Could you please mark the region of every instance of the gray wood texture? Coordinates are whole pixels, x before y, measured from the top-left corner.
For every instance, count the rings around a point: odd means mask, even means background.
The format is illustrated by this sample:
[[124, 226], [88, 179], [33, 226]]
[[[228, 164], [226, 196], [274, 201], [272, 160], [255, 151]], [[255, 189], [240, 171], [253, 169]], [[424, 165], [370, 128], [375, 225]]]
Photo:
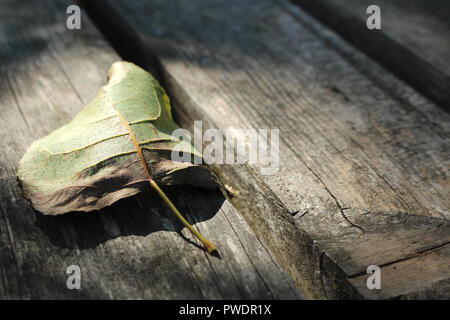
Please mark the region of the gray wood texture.
[[[174, 102], [176, 119], [185, 127], [192, 126], [193, 120], [203, 120], [203, 128], [218, 128], [224, 132], [227, 128], [278, 128], [280, 132], [280, 169], [276, 174], [265, 176], [260, 174], [261, 165], [215, 165], [214, 169], [229, 188], [230, 197], [252, 229], [269, 247], [284, 267], [309, 297], [316, 298], [449, 298], [449, 260], [448, 249], [450, 238], [449, 184], [448, 180], [450, 119], [449, 115], [317, 22], [298, 7], [286, 1], [254, 0], [244, 1], [86, 1], [85, 5], [118, 50], [130, 59], [154, 64], [146, 67], [157, 69]], [[377, 294], [365, 289], [367, 266], [377, 264], [391, 281]], [[125, 43], [113, 42], [118, 39], [132, 39]]]
[[[300, 299], [305, 297], [261, 241], [250, 229], [240, 214], [220, 192], [181, 188], [167, 188], [168, 195], [196, 228], [219, 247], [220, 258], [208, 255], [151, 190], [135, 197], [125, 199], [99, 212], [83, 213], [70, 213], [60, 216], [45, 216], [33, 210], [28, 201], [23, 198], [15, 176], [16, 165], [28, 146], [36, 139], [44, 136], [68, 121], [90, 101], [105, 82], [107, 73], [112, 62], [120, 59], [83, 12], [81, 30], [67, 30], [66, 25], [66, 9], [71, 2], [66, 0], [31, 1], [4, 1], [0, 3], [0, 153], [0, 299], [273, 299]], [[81, 268], [81, 290], [69, 290], [66, 286], [66, 268], [74, 263]]]
[[[410, 83], [418, 90], [429, 96], [448, 111], [450, 106], [450, 66], [447, 61], [450, 54], [450, 25], [449, 21], [450, 9], [450, 2], [438, 0], [381, 0], [376, 2], [369, 0], [294, 0], [300, 5], [322, 21], [338, 32], [346, 39]], [[381, 10], [381, 30], [367, 30], [366, 21], [369, 16], [366, 12], [367, 6], [377, 4]]]

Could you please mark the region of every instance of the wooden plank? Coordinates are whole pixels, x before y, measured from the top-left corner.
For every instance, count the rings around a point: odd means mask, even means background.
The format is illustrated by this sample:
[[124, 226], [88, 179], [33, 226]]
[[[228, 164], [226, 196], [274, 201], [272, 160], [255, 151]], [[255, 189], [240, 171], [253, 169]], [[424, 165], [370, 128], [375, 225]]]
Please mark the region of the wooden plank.
[[[450, 268], [442, 268], [442, 266], [450, 266], [450, 245], [445, 245], [436, 249], [416, 257], [385, 266], [381, 268], [381, 288], [384, 290], [368, 290], [365, 281], [368, 275], [361, 275], [349, 280], [361, 291], [363, 295], [375, 299], [385, 299], [390, 297], [385, 295], [387, 291], [396, 298], [396, 294], [401, 297], [405, 291], [410, 292], [410, 298], [419, 299], [427, 298], [427, 293], [422, 290], [424, 286], [436, 291], [432, 294], [437, 297], [446, 297], [449, 293], [442, 291], [449, 288], [450, 274]], [[403, 291], [397, 291], [401, 287]]]
[[[449, 116], [443, 111], [312, 19], [299, 8], [284, 1], [248, 1], [236, 4], [219, 1], [170, 1], [155, 0], [151, 1], [98, 1], [85, 3], [93, 16], [100, 17], [99, 24], [105, 32], [114, 27], [114, 37], [134, 39], [131, 50], [129, 42], [122, 44], [135, 53], [129, 59], [140, 60], [151, 55], [177, 108], [176, 117], [186, 127], [192, 126], [193, 120], [203, 120], [203, 129], [217, 128], [224, 132], [228, 128], [278, 128], [280, 132], [280, 169], [275, 175], [260, 175], [261, 165], [215, 165], [214, 169], [231, 189], [232, 200], [256, 234], [265, 241], [285, 268], [311, 298], [370, 298], [351, 281], [371, 264], [386, 265], [416, 257], [450, 241], [448, 172], [449, 164]], [[387, 288], [384, 297], [413, 295], [407, 288]], [[432, 280], [417, 284], [430, 298], [437, 292], [428, 287]], [[120, 52], [121, 43], [117, 41], [116, 46]]]
[[[312, 0], [294, 0], [300, 5], [339, 33], [346, 39], [410, 83], [418, 90], [427, 95], [448, 110], [450, 103], [450, 67], [447, 60], [450, 55], [450, 25], [447, 20], [450, 13], [450, 5], [448, 1], [433, 0], [429, 1], [411, 0], [398, 0], [394, 1], [382, 0], [375, 2], [368, 0], [351, 0], [347, 1], [329, 0], [316, 1]], [[367, 30], [366, 21], [369, 16], [366, 12], [368, 5], [377, 4], [381, 10], [381, 30]]]
[[[41, 1], [38, 7], [32, 0], [1, 2], [0, 16], [0, 144], [2, 152], [0, 158], [0, 299], [205, 299], [300, 299], [304, 296], [260, 240], [252, 232], [239, 213], [219, 191], [180, 188], [169, 188], [167, 192], [176, 205], [201, 232], [218, 246], [221, 258], [213, 257], [205, 252], [152, 191], [122, 201], [100, 212], [84, 213], [69, 213], [58, 217], [45, 216], [33, 210], [29, 202], [23, 199], [15, 175], [16, 164], [30, 144], [68, 121], [90, 101], [106, 80], [106, 74], [112, 62], [120, 59], [82, 11], [82, 30], [69, 31], [66, 27], [66, 9], [71, 1]], [[81, 290], [69, 290], [66, 286], [66, 268], [74, 263], [81, 268]]]

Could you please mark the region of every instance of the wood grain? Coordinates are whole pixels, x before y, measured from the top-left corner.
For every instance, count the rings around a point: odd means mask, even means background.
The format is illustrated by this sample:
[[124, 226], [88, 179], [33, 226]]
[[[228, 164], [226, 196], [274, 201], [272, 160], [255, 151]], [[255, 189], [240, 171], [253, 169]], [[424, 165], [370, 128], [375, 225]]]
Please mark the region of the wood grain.
[[[165, 1], [100, 1], [84, 3], [107, 35], [110, 27], [115, 29], [110, 39], [133, 39], [132, 43], [122, 43], [131, 60], [142, 61], [146, 58], [156, 63], [150, 67], [157, 69], [176, 106], [175, 116], [184, 127], [192, 126], [193, 120], [203, 120], [203, 128], [217, 128], [224, 132], [228, 128], [278, 128], [280, 132], [280, 169], [276, 174], [265, 176], [260, 173], [261, 165], [215, 165], [214, 169], [231, 189], [232, 200], [256, 234], [261, 237], [308, 296], [316, 298], [370, 298], [354, 280], [371, 264], [388, 265], [405, 260], [420, 261], [419, 253], [424, 254], [450, 242], [448, 170], [449, 166], [449, 115], [361, 53], [351, 47], [330, 30], [326, 29], [297, 7], [285, 1], [251, 1], [233, 3], [220, 1]], [[425, 272], [415, 286], [403, 286], [401, 281], [385, 289], [382, 297], [413, 297], [419, 288], [425, 297], [448, 297], [448, 290], [437, 291], [429, 285], [437, 275]], [[443, 269], [447, 267], [442, 259], [435, 262]], [[121, 45], [119, 41], [114, 44], [120, 52]]]
[[365, 285], [366, 275], [361, 275], [349, 280], [361, 291], [363, 295], [373, 299], [384, 299], [389, 298], [384, 294], [387, 292], [395, 298], [402, 298], [402, 291], [397, 290], [400, 288], [405, 289], [412, 293], [409, 298], [420, 299], [427, 298], [427, 292], [424, 292], [423, 287], [428, 287], [427, 291], [433, 291], [434, 297], [446, 297], [448, 293], [445, 291], [449, 284], [450, 272], [450, 268], [442, 268], [442, 266], [450, 265], [450, 247], [448, 244], [425, 253], [419, 254], [413, 258], [387, 265], [381, 268], [382, 281], [381, 286], [383, 290], [368, 290]]
[[[419, 91], [430, 97], [448, 111], [450, 104], [449, 92], [450, 88], [450, 67], [447, 60], [450, 55], [450, 26], [448, 17], [450, 13], [450, 5], [448, 1], [432, 0], [427, 1], [415, 0], [398, 0], [394, 1], [382, 0], [375, 2], [368, 0], [351, 0], [347, 1], [327, 0], [316, 1], [312, 0], [294, 0], [300, 5], [329, 26], [338, 32], [346, 39], [411, 84]], [[377, 4], [381, 10], [381, 30], [367, 30], [366, 21], [369, 16], [366, 12], [368, 5]]]
[[[32, 0], [0, 2], [0, 144], [2, 152], [0, 156], [0, 299], [256, 299], [302, 299], [303, 295], [258, 237], [254, 235], [239, 213], [219, 191], [179, 188], [167, 189], [168, 195], [196, 228], [218, 246], [221, 258], [213, 257], [207, 254], [177, 220], [155, 193], [150, 190], [138, 196], [122, 200], [116, 204], [99, 212], [85, 213], [70, 213], [57, 217], [45, 216], [33, 210], [29, 202], [23, 198], [15, 176], [16, 165], [28, 146], [34, 141], [66, 123], [90, 101], [105, 82], [110, 65], [120, 58], [95, 28], [85, 13], [82, 13], [82, 29], [70, 31], [65, 28], [66, 9], [70, 1], [40, 1], [38, 6]], [[67, 290], [65, 269], [73, 263], [81, 267], [81, 290]]]

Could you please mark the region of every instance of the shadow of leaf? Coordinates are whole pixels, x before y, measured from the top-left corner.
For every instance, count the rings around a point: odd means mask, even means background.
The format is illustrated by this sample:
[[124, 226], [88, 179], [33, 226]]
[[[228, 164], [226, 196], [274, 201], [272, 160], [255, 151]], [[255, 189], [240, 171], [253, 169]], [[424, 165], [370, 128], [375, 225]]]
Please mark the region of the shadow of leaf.
[[[44, 215], [35, 211], [36, 225], [49, 239], [52, 244], [60, 248], [81, 249], [79, 250], [94, 248], [106, 241], [120, 237], [133, 235], [138, 236], [146, 236], [154, 232], [163, 230], [176, 232], [187, 241], [203, 250], [202, 246], [186, 238], [182, 233], [184, 227], [166, 206], [156, 193], [151, 190], [146, 190], [139, 195], [121, 200], [111, 206], [98, 211], [88, 212], [72, 212], [56, 216]], [[168, 196], [191, 224], [211, 219], [217, 213], [225, 199], [219, 190], [208, 190], [196, 188], [180, 187], [166, 187]]]

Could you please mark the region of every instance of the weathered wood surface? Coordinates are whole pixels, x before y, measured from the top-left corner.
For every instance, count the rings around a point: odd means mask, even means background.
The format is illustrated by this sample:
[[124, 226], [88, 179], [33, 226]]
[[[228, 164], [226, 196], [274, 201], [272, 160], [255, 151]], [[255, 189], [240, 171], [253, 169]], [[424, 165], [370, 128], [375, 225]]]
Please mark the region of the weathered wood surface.
[[[397, 0], [393, 1], [387, 0], [374, 1], [368, 0], [293, 0], [320, 19], [360, 49], [364, 51], [410, 83], [417, 89], [436, 101], [444, 108], [450, 110], [450, 67], [448, 60], [450, 53], [450, 2], [438, 0]], [[381, 10], [381, 30], [367, 30], [366, 21], [369, 16], [366, 12], [368, 5], [377, 4]]]
[[[381, 268], [382, 280], [381, 286], [385, 290], [368, 290], [366, 284], [367, 275], [356, 276], [350, 280], [360, 292], [372, 299], [385, 299], [391, 296], [401, 296], [404, 290], [410, 291], [409, 298], [414, 299], [427, 299], [430, 295], [429, 288], [433, 288], [431, 294], [436, 297], [448, 297], [448, 289], [450, 284], [450, 280], [448, 272], [448, 266], [450, 266], [450, 246], [446, 245], [428, 251], [415, 257], [398, 262], [390, 265], [386, 265]], [[446, 268], [442, 269], [443, 266], [447, 266]]]
[[[398, 280], [387, 285], [377, 295], [384, 298], [405, 298], [418, 296], [432, 298], [449, 298], [448, 279], [450, 275], [447, 250], [450, 238], [448, 169], [450, 116], [318, 23], [296, 6], [286, 1], [259, 0], [240, 2], [220, 1], [124, 1], [90, 1], [85, 4], [106, 33], [111, 32], [111, 39], [134, 39], [125, 43], [115, 42], [134, 61], [154, 61], [175, 104], [178, 121], [188, 128], [194, 120], [203, 120], [203, 128], [280, 128], [280, 171], [274, 175], [262, 176], [259, 172], [261, 165], [217, 165], [213, 168], [233, 190], [232, 200], [256, 234], [266, 242], [289, 273], [311, 298], [373, 298], [376, 294], [365, 291], [366, 268], [373, 263], [389, 271], [387, 277]], [[442, 253], [441, 259], [430, 259], [432, 251], [439, 247]], [[407, 264], [409, 272], [399, 272]]]
[[[38, 6], [31, 0], [17, 1], [1, 1], [0, 11], [0, 176], [0, 299], [106, 299], [115, 298], [200, 299], [204, 298], [217, 299], [270, 299], [274, 298], [299, 299], [304, 296], [259, 239], [253, 234], [239, 213], [223, 196], [220, 191], [188, 190], [181, 188], [169, 189], [168, 194], [175, 204], [200, 231], [219, 247], [221, 259], [208, 255], [151, 190], [135, 197], [125, 199], [99, 212], [66, 214], [58, 217], [46, 216], [34, 211], [27, 200], [23, 199], [15, 175], [16, 164], [30, 144], [68, 121], [91, 100], [106, 80], [106, 74], [112, 62], [120, 59], [82, 12], [82, 30], [69, 31], [66, 27], [66, 9], [70, 1], [40, 1]], [[81, 290], [67, 290], [65, 269], [73, 263], [81, 267]]]

